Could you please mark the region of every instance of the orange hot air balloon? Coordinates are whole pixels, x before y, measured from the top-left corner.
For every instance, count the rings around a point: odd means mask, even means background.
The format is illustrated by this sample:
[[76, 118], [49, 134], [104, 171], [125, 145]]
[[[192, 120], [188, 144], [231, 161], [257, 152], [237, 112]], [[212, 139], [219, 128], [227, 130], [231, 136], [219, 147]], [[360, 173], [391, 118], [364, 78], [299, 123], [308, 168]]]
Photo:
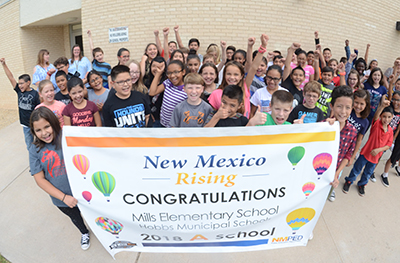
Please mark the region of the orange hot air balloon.
[[86, 179], [85, 175], [88, 170], [90, 165], [89, 160], [86, 156], [79, 154], [73, 156], [73, 163], [75, 167], [79, 170], [84, 177], [84, 179]]

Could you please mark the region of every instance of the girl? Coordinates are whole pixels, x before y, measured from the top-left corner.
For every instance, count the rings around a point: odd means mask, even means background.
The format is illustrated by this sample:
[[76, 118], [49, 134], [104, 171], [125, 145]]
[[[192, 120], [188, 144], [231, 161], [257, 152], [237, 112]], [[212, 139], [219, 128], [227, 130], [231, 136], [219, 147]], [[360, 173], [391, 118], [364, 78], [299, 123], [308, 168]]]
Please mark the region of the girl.
[[[210, 44], [207, 49], [206, 52], [208, 54], [210, 54], [214, 56], [215, 64], [218, 65], [221, 61], [221, 55], [220, 50], [217, 44]], [[204, 57], [203, 60], [204, 62]]]
[[104, 123], [103, 119], [102, 110], [104, 103], [106, 100], [108, 96], [109, 92], [109, 90], [105, 88], [102, 84], [102, 81], [101, 74], [94, 70], [93, 70], [91, 71], [90, 71], [87, 78], [90, 85], [91, 89], [87, 89], [88, 95], [88, 100], [96, 104], [97, 107], [99, 112], [102, 123]]
[[328, 62], [328, 66], [332, 68], [334, 71], [334, 78], [333, 76], [332, 82], [333, 82], [335, 86], [339, 86], [340, 84], [340, 76], [338, 74], [338, 66], [339, 64], [337, 60], [335, 59], [330, 59]]
[[49, 62], [49, 52], [45, 49], [41, 49], [38, 54], [37, 65], [34, 67], [33, 72], [33, 83], [37, 86], [38, 86], [40, 81], [47, 79], [49, 80], [51, 76], [56, 70], [54, 66], [50, 63]]
[[264, 82], [267, 66], [268, 62], [266, 58], [264, 56], [257, 70], [252, 83], [250, 87], [250, 96], [254, 96], [253, 95], [258, 89], [266, 87], [266, 85], [265, 80]]
[[54, 100], [54, 87], [50, 80], [44, 80], [39, 83], [39, 95], [41, 99], [42, 103], [36, 106], [35, 110], [36, 109], [43, 106], [48, 108], [56, 115], [59, 120], [61, 127], [62, 128], [64, 124], [64, 120], [62, 114], [63, 111], [66, 105], [60, 101]]
[[400, 57], [399, 57], [395, 59], [393, 67], [388, 68], [385, 72], [384, 74], [389, 81], [390, 76], [395, 73], [400, 71]]
[[360, 148], [362, 140], [369, 126], [369, 122], [367, 118], [370, 112], [370, 94], [366, 91], [362, 89], [357, 89], [353, 95], [354, 99], [353, 108], [351, 115], [349, 116], [348, 121], [357, 129], [358, 133], [355, 149], [351, 158], [346, 166], [351, 166], [354, 162]]
[[233, 56], [233, 60], [243, 65], [245, 65], [246, 61], [246, 57], [247, 55], [246, 51], [242, 50], [243, 49], [240, 49], [236, 50]]
[[379, 105], [380, 99], [381, 101], [382, 96], [387, 94], [387, 89], [382, 85], [384, 85], [383, 76], [382, 72], [380, 68], [374, 68], [371, 72], [371, 74], [368, 79], [364, 84], [364, 89], [368, 91], [370, 93], [371, 101], [371, 111], [368, 118], [369, 121], [371, 125], [372, 123], [372, 119]]
[[159, 85], [163, 72], [164, 71], [160, 68], [155, 69], [156, 74], [151, 84], [149, 92], [149, 96], [154, 96], [163, 92], [164, 94], [160, 115], [161, 121], [161, 125], [165, 127], [169, 127], [169, 123], [172, 116], [173, 111], [176, 105], [186, 99], [187, 95], [183, 89], [184, 87], [183, 77], [184, 77], [186, 73], [184, 65], [181, 61], [177, 60], [172, 60], [168, 66], [166, 74], [168, 79]]
[[177, 49], [178, 50], [173, 51], [171, 55], [171, 59], [170, 60], [169, 59], [167, 63], [168, 65], [170, 61], [175, 60], [180, 60], [183, 64], [184, 62], [184, 55], [182, 51]]
[[369, 76], [365, 76], [364, 72], [366, 68], [366, 63], [364, 59], [362, 58], [358, 58], [354, 63], [354, 67], [359, 74], [361, 79], [361, 83], [364, 83], [368, 77]]
[[100, 116], [98, 110], [98, 108], [95, 103], [91, 101], [87, 101], [84, 97], [86, 89], [81, 79], [73, 77], [67, 83], [69, 95], [72, 101], [72, 102], [65, 107], [63, 111], [64, 124], [68, 126], [94, 126], [101, 127], [102, 125]]
[[242, 107], [240, 110], [245, 117], [250, 118], [250, 113], [252, 110], [250, 102], [250, 92], [249, 88], [253, 80], [255, 74], [262, 59], [263, 55], [266, 51], [266, 47], [269, 39], [267, 35], [263, 34], [261, 37], [261, 45], [255, 58], [245, 79], [244, 78], [245, 73], [244, 70], [244, 66], [236, 61], [232, 61], [226, 64], [223, 73], [223, 77], [221, 85], [214, 91], [212, 93], [208, 99], [212, 107], [216, 110], [220, 109], [221, 103], [221, 99], [223, 90], [226, 86], [231, 85], [237, 85], [242, 88], [243, 94], [244, 110]]
[[347, 84], [349, 86], [353, 89], [353, 92], [360, 89], [363, 89], [363, 85], [360, 80], [360, 76], [358, 72], [354, 69], [351, 69], [349, 75], [348, 73]]
[[217, 65], [216, 62], [216, 60], [214, 56], [210, 53], [206, 53], [203, 57], [203, 64], [211, 63], [212, 64]]
[[51, 196], [53, 204], [57, 207], [72, 220], [73, 224], [78, 228], [81, 233], [81, 248], [86, 251], [90, 246], [89, 232], [84, 223], [78, 207], [77, 206], [78, 200], [72, 196], [63, 158], [63, 153], [61, 147], [61, 130], [60, 123], [51, 110], [45, 107], [40, 107], [32, 112], [30, 120], [30, 130], [34, 137], [34, 147], [29, 148], [29, 154], [30, 170], [38, 186]]
[[[167, 68], [165, 59], [159, 56], [152, 60], [150, 67], [151, 69], [149, 76], [148, 82], [145, 83], [146, 87], [149, 89], [158, 69], [162, 72], [161, 75], [159, 82], [158, 81], [157, 86], [163, 83], [167, 78], [166, 74], [166, 70]], [[150, 96], [151, 117], [153, 117], [149, 120], [154, 122], [153, 123], [152, 127], [156, 128], [161, 127], [162, 127], [160, 120], [160, 114], [164, 93], [165, 92], [161, 92], [161, 93], [154, 96]], [[151, 128], [151, 125], [147, 125], [150, 126]]]
[[378, 61], [375, 59], [373, 59], [369, 64], [368, 69], [363, 73], [368, 76], [369, 76], [372, 69], [376, 68], [377, 66], [378, 68]]
[[[297, 66], [300, 66], [302, 67], [305, 73], [305, 78], [303, 82], [300, 86], [300, 88], [302, 91], [304, 86], [307, 82], [315, 80], [314, 79], [314, 74], [315, 72], [313, 67], [311, 66], [313, 65], [307, 65], [307, 58], [306, 53], [304, 50], [300, 49], [300, 44], [295, 52], [297, 61]], [[291, 67], [292, 69], [296, 67], [296, 65], [293, 65], [292, 63]], [[288, 56], [286, 60], [290, 59], [291, 57]]]
[[201, 64], [199, 56], [195, 54], [190, 54], [187, 59], [187, 66], [189, 73], [197, 73], [199, 71], [200, 65]]
[[218, 79], [218, 70], [214, 63], [206, 63], [204, 64], [203, 64], [199, 72], [199, 73], [203, 78], [205, 82], [205, 84], [204, 91], [202, 95], [202, 99], [208, 103], [208, 99], [211, 94], [219, 85], [217, 84], [219, 80]]
[[140, 65], [136, 60], [132, 60], [128, 63], [130, 70], [130, 74], [132, 81], [132, 89], [140, 92], [146, 95], [148, 94], [148, 88], [144, 85], [143, 80], [143, 76], [141, 73]]
[[[301, 88], [301, 84], [304, 82], [305, 78], [305, 73], [304, 69], [300, 66], [297, 67], [292, 70], [291, 69], [290, 75], [287, 76], [288, 72], [290, 71], [290, 67], [285, 66], [285, 71], [284, 69], [283, 78], [284, 80], [281, 85], [285, 88], [292, 94], [294, 98], [293, 103], [293, 108], [297, 106], [298, 105], [303, 104], [304, 99], [303, 92]], [[287, 68], [289, 69], [287, 71], [286, 68]]]
[[150, 64], [151, 62], [155, 57], [160, 55], [157, 48], [156, 44], [152, 43], [149, 43], [146, 47], [145, 52], [140, 63], [141, 72], [144, 82], [148, 77], [148, 75], [150, 71]]
[[82, 56], [82, 53], [79, 45], [75, 44], [72, 48], [72, 52], [71, 59], [69, 59], [69, 67], [68, 69], [69, 73], [73, 74], [73, 75], [82, 79], [84, 84], [88, 83], [87, 82], [87, 76], [88, 72], [92, 70], [92, 65], [88, 58]]
[[124, 48], [120, 48], [117, 53], [118, 63], [117, 65], [126, 65], [129, 60], [130, 56], [130, 51], [128, 49]]

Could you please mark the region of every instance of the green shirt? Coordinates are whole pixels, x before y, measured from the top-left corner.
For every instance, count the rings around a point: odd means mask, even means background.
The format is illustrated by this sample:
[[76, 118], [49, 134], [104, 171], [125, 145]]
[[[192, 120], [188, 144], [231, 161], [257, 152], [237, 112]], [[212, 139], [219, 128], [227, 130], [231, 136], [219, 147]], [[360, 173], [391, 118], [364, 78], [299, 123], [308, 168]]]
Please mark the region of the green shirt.
[[[274, 121], [272, 117], [269, 113], [265, 113], [267, 114], [267, 120], [264, 124], [260, 125], [256, 125], [258, 126], [262, 126], [277, 125]], [[282, 124], [285, 125], [291, 124], [290, 122], [286, 121]]]

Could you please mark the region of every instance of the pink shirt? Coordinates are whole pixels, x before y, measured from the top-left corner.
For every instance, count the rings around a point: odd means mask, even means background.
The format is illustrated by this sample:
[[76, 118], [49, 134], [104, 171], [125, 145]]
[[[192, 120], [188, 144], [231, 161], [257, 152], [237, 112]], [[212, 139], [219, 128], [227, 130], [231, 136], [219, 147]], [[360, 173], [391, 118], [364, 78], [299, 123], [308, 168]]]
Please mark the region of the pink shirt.
[[[215, 89], [210, 95], [208, 99], [209, 102], [214, 109], [217, 110], [220, 108], [221, 104], [221, 99], [223, 91], [222, 89]], [[249, 118], [251, 109], [250, 102], [250, 92], [245, 83], [244, 82], [245, 92], [245, 103], [244, 101], [245, 109], [244, 116], [248, 118]]]
[[61, 128], [63, 127], [64, 123], [64, 121], [62, 113], [66, 105], [60, 101], [54, 100], [52, 105], [49, 106], [42, 103], [38, 105], [37, 105], [35, 109], [39, 108], [40, 107], [44, 106], [50, 109], [57, 117], [59, 119]]
[[[306, 65], [303, 69], [305, 72], [305, 79], [301, 85], [300, 86], [301, 90], [303, 90], [303, 88], [305, 85], [305, 84], [309, 82], [310, 78], [310, 76], [314, 74], [315, 72], [313, 67], [309, 65]], [[296, 68], [297, 66], [296, 64], [292, 63], [291, 64], [292, 69]]]

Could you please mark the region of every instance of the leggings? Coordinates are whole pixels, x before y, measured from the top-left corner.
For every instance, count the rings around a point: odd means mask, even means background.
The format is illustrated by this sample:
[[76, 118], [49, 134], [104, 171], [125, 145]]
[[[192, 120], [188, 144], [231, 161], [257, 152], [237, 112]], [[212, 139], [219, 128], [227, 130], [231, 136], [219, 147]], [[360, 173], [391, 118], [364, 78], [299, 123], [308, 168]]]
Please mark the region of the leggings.
[[73, 223], [79, 230], [82, 233], [80, 234], [85, 234], [89, 233], [89, 231], [84, 224], [82, 216], [81, 216], [79, 208], [77, 206], [73, 208], [65, 207], [58, 207], [61, 211], [69, 217]]

